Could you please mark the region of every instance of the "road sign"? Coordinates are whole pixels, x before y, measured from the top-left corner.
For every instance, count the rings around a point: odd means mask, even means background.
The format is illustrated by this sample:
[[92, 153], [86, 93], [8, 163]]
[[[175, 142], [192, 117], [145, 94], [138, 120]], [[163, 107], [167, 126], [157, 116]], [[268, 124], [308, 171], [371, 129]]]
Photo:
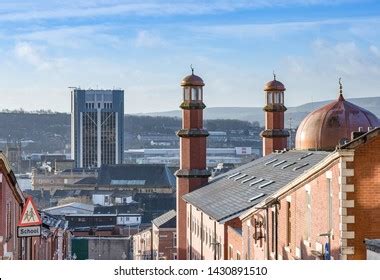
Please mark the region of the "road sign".
[[20, 221], [19, 220], [18, 226], [21, 227], [38, 226], [42, 224], [42, 221], [36, 207], [35, 206], [33, 202], [31, 197], [28, 197], [24, 206]]
[[40, 236], [41, 234], [41, 226], [30, 226], [26, 227], [20, 227], [16, 228], [18, 229], [17, 233], [18, 237], [25, 237]]

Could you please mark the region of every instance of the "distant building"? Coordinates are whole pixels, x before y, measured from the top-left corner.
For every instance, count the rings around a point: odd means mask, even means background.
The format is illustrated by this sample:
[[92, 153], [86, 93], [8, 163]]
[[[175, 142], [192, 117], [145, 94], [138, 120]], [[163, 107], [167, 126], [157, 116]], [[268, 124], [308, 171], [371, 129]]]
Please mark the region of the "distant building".
[[150, 227], [133, 235], [133, 259], [136, 260], [151, 260], [152, 258], [152, 227]]
[[131, 254], [130, 237], [111, 236], [105, 237], [91, 236], [93, 237], [75, 237], [71, 239], [71, 259], [82, 260], [90, 259], [93, 260], [124, 260], [131, 259]]
[[75, 166], [75, 161], [73, 160], [55, 160], [54, 169], [56, 171], [61, 171], [69, 169], [73, 169]]
[[94, 168], [99, 167], [103, 164], [118, 164], [123, 162], [123, 141], [124, 109], [124, 90], [91, 90], [73, 89], [71, 93], [71, 141], [72, 157], [75, 161], [76, 167]]
[[53, 172], [48, 170], [34, 169], [32, 171], [32, 190], [47, 190], [52, 192], [56, 190], [63, 189], [65, 185], [73, 184], [85, 178], [96, 177], [97, 175], [97, 171], [92, 169], [77, 168], [73, 169], [68, 169], [61, 171], [57, 172]]
[[[122, 191], [129, 191], [133, 193], [173, 193], [175, 190], [176, 183], [173, 171], [163, 164], [118, 164], [116, 165], [103, 165], [98, 171], [96, 177], [82, 178], [74, 182], [72, 180], [70, 183], [64, 184], [64, 189], [86, 190], [113, 191], [119, 190]], [[128, 199], [125, 197], [114, 197], [115, 199], [114, 203], [123, 203], [123, 201]]]
[[[155, 149], [129, 149], [125, 151], [125, 159], [127, 163], [148, 164], [165, 164], [171, 167], [178, 167], [180, 164], [180, 150], [175, 148], [159, 148]], [[232, 148], [207, 148], [207, 167], [216, 167], [220, 163], [239, 165], [246, 163], [254, 159], [256, 159], [261, 152], [259, 149], [254, 149], [251, 147], [236, 147]]]
[[7, 142], [5, 149], [5, 154], [10, 164], [12, 169], [16, 174], [21, 172], [22, 156], [22, 147], [21, 142], [12, 143], [8, 142]]
[[177, 237], [176, 230], [176, 210], [171, 210], [152, 220], [150, 227], [133, 235], [133, 260], [145, 260], [149, 259], [160, 260], [170, 260], [177, 259], [176, 244]]
[[122, 165], [103, 165], [99, 172], [97, 183], [97, 188], [100, 189], [125, 190], [143, 193], [172, 193], [175, 189], [175, 178], [171, 170], [164, 165], [160, 164], [147, 164], [143, 165], [133, 164], [124, 164]]
[[170, 210], [152, 221], [153, 245], [153, 259], [160, 260], [170, 260], [177, 259], [176, 244], [176, 210]]

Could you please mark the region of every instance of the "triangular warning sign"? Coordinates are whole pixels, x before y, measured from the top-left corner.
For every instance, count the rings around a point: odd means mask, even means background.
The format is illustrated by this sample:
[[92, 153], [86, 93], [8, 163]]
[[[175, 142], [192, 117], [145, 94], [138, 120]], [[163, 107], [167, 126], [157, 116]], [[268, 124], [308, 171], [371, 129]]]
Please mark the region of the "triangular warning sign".
[[31, 197], [28, 197], [25, 203], [21, 217], [20, 222], [19, 220], [18, 226], [22, 227], [38, 225], [41, 225], [42, 223], [40, 216], [33, 202]]

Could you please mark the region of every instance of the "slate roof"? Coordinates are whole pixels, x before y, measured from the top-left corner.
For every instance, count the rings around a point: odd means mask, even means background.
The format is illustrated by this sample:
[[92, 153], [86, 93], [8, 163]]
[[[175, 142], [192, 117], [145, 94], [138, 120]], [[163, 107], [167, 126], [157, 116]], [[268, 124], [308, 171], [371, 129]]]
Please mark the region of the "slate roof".
[[54, 198], [59, 198], [72, 197], [76, 197], [81, 195], [81, 190], [56, 190], [53, 195]]
[[176, 226], [176, 212], [175, 210], [171, 210], [158, 217], [153, 220], [151, 222], [159, 228], [175, 228]]
[[170, 187], [174, 188], [176, 183], [176, 179], [172, 172], [163, 164], [120, 164], [116, 165], [102, 165], [98, 177], [98, 185], [111, 185], [111, 180], [115, 180], [144, 181], [144, 185], [138, 185], [139, 188], [144, 187], [150, 188], [153, 187], [157, 188], [164, 187]]
[[225, 222], [240, 215], [244, 211], [252, 207], [265, 199], [271, 194], [275, 192], [314, 166], [331, 153], [320, 151], [308, 151], [292, 150], [283, 152], [274, 153], [251, 162], [216, 177], [205, 186], [197, 190], [183, 196], [183, 199], [195, 206], [219, 222]]
[[94, 205], [86, 204], [77, 202], [67, 203], [69, 204], [60, 205], [44, 209], [43, 211], [44, 211], [49, 214], [51, 213], [48, 213], [54, 210], [60, 210], [64, 212], [66, 208], [73, 208], [90, 212], [94, 212]]
[[84, 178], [74, 183], [76, 185], [96, 185], [97, 181], [97, 178], [95, 177], [88, 177]]
[[377, 253], [380, 253], [380, 239], [365, 239], [365, 241], [364, 241], [367, 248], [367, 249]]
[[22, 192], [28, 196], [30, 195], [31, 196], [35, 199], [50, 199], [51, 195], [50, 196], [50, 191], [44, 190], [35, 190], [27, 189]]

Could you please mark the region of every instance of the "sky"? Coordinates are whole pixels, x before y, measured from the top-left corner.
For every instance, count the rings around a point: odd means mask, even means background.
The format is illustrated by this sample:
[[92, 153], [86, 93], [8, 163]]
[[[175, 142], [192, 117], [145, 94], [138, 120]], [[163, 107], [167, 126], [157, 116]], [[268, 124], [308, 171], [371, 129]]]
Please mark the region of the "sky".
[[125, 92], [125, 114], [177, 110], [181, 100], [180, 80], [190, 73], [190, 64], [195, 68], [195, 73], [205, 80], [204, 101], [208, 107], [262, 107], [264, 102], [263, 85], [273, 79], [273, 70], [287, 88], [285, 102], [288, 107], [310, 102], [336, 98], [338, 93], [338, 78], [342, 77], [344, 95], [348, 98], [380, 96], [380, 0], [372, 0], [188, 0], [181, 1], [167, 0], [65, 0], [0, 0], [0, 110], [22, 108], [26, 110], [48, 109], [61, 112], [70, 112], [70, 87], [93, 88], [122, 88]]

